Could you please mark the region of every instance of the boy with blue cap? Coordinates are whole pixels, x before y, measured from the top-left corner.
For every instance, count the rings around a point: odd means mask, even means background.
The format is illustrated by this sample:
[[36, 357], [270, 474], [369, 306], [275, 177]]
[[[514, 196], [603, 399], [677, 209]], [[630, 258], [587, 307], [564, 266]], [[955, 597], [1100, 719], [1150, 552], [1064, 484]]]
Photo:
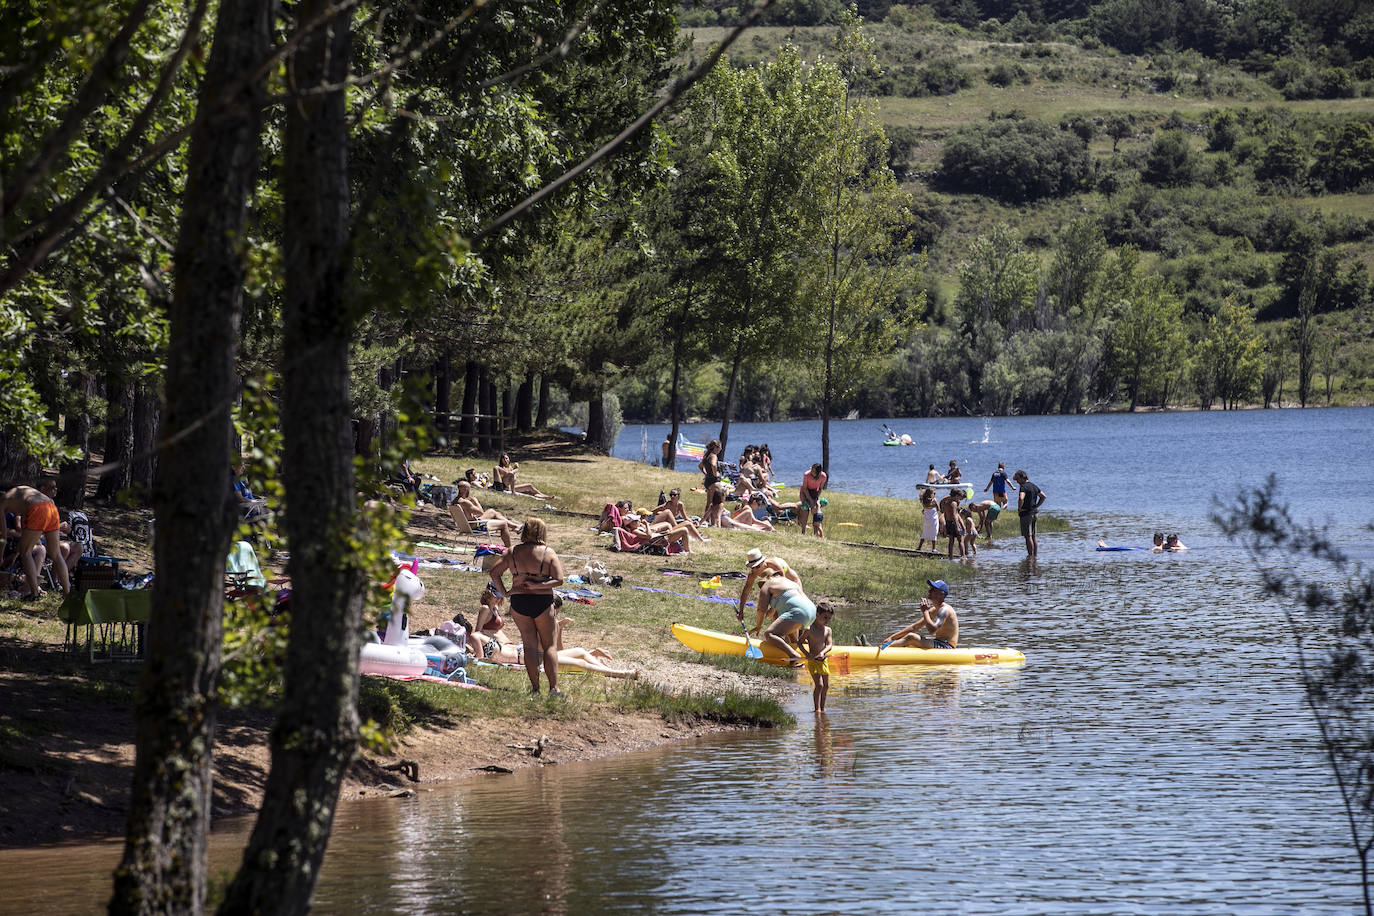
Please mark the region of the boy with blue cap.
[[[927, 580], [929, 588], [928, 595], [921, 603], [922, 618], [895, 632], [884, 641], [880, 649], [893, 645], [924, 648], [951, 649], [958, 647], [958, 620], [954, 607], [946, 602], [949, 591], [949, 587], [944, 580]], [[929, 630], [929, 635], [920, 635], [919, 631], [924, 628]]]

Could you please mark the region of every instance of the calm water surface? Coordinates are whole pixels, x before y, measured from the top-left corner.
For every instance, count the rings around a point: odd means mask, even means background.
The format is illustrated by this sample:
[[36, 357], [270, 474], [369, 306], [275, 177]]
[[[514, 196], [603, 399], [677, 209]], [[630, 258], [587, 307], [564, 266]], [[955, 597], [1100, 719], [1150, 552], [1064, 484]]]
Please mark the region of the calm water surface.
[[[1021, 647], [1029, 660], [1020, 667], [884, 669], [834, 680], [828, 717], [813, 718], [808, 697], [797, 702], [798, 728], [708, 739], [618, 758], [427, 790], [413, 800], [360, 802], [342, 807], [315, 904], [322, 913], [732, 912], [1139, 913], [1352, 913], [1359, 905], [1358, 872], [1342, 813], [1295, 679], [1281, 609], [1256, 598], [1251, 564], [1207, 525], [1213, 496], [1259, 485], [1272, 469], [1300, 516], [1326, 522], [1357, 555], [1373, 556], [1366, 493], [1374, 479], [1374, 410], [1335, 410], [979, 420], [888, 421], [919, 440], [914, 448], [882, 448], [878, 420], [836, 424], [832, 436], [833, 511], [843, 513], [843, 490], [907, 496], [927, 465], [957, 458], [980, 487], [999, 459], [1026, 470], [1049, 493], [1048, 509], [1073, 521], [1072, 533], [1044, 538], [1038, 564], [1027, 563], [1013, 538], [978, 558], [979, 577], [954, 591], [965, 642]], [[0, 912], [96, 912], [117, 845], [0, 853]], [[818, 458], [818, 424], [734, 425], [733, 443], [768, 441], [787, 480]], [[1179, 531], [1194, 549], [1178, 555], [1094, 552], [1095, 540], [1144, 544], [1156, 526]], [[230, 869], [249, 824], [229, 824], [216, 835], [216, 866]], [[910, 607], [868, 608], [870, 634], [909, 619]], [[621, 457], [639, 457], [639, 429], [621, 434]], [[665, 428], [647, 428], [651, 452]], [[715, 433], [712, 427], [687, 433], [697, 441]]]

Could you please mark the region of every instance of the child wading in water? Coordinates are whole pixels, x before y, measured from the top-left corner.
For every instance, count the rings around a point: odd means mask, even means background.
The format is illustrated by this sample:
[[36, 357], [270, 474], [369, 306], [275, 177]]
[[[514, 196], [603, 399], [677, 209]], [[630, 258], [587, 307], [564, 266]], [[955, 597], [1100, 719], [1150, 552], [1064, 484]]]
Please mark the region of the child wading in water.
[[829, 602], [823, 601], [817, 605], [815, 622], [802, 632], [803, 647], [807, 655], [806, 668], [814, 681], [813, 704], [815, 712], [824, 712], [830, 677], [828, 660], [833, 647], [833, 634], [829, 625], [833, 615], [833, 609]]

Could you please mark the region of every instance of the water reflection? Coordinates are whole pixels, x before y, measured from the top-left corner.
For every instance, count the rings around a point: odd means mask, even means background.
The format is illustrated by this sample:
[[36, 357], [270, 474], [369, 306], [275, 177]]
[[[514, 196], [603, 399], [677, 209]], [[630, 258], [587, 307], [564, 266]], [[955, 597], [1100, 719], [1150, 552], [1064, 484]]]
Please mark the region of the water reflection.
[[[1069, 535], [1045, 535], [1038, 563], [1019, 555], [1019, 541], [980, 557], [980, 574], [951, 596], [960, 613], [962, 643], [1022, 648], [1024, 665], [858, 668], [833, 678], [827, 714], [813, 717], [806, 683], [794, 706], [800, 727], [729, 735], [634, 755], [428, 789], [409, 800], [377, 799], [341, 806], [317, 896], [320, 913], [674, 913], [910, 911], [981, 913], [1347, 913], [1359, 905], [1358, 870], [1294, 671], [1282, 610], [1257, 595], [1252, 568], [1242, 552], [1214, 536], [1186, 537], [1194, 549], [1179, 555], [1095, 552], [1097, 538], [1128, 545], [1154, 528], [1160, 517], [1143, 513], [1083, 514]], [[99, 912], [119, 848], [0, 853], [0, 912]], [[862, 608], [855, 623], [871, 637], [911, 621], [913, 606]], [[246, 827], [213, 838], [213, 855], [233, 864]]]

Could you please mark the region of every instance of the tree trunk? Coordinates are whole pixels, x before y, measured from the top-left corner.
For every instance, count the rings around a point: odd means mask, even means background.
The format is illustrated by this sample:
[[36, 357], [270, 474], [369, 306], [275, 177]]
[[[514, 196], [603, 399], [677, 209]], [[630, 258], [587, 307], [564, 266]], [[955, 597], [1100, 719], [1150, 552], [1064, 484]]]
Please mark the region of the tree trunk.
[[[123, 858], [115, 872], [110, 914], [202, 912], [206, 889], [206, 838], [210, 814], [214, 701], [220, 665], [224, 562], [234, 518], [230, 502], [230, 403], [237, 384], [235, 358], [244, 271], [239, 244], [244, 235], [247, 199], [255, 184], [262, 84], [247, 79], [268, 51], [274, 8], [262, 0], [222, 0], [199, 104], [200, 126], [191, 134], [180, 231], [176, 249], [176, 285], [170, 306], [166, 380], [167, 402], [154, 491], [156, 516], [155, 583], [136, 713], [136, 753]], [[212, 103], [231, 85], [240, 86], [235, 96]]]
[[80, 373], [72, 380], [74, 388], [81, 392], [79, 399], [68, 406], [64, 432], [65, 443], [77, 449], [81, 455], [74, 461], [64, 463], [59, 470], [57, 503], [72, 509], [80, 509], [84, 506], [87, 472], [90, 462], [90, 441], [91, 423], [88, 405], [95, 394], [94, 379], [88, 374]]
[[103, 462], [107, 469], [102, 474], [95, 494], [97, 498], [109, 500], [131, 487], [133, 479], [131, 461], [133, 456], [134, 436], [132, 419], [134, 404], [134, 388], [132, 384], [113, 375], [108, 375], [106, 381], [107, 416], [103, 452]]
[[744, 352], [744, 344], [743, 339], [741, 335], [736, 344], [736, 350], [732, 363], [730, 379], [728, 384], [720, 432], [718, 437], [721, 447], [721, 457], [726, 454], [729, 427], [735, 400]]
[[671, 430], [670, 439], [672, 446], [668, 457], [667, 468], [675, 470], [676, 450], [682, 413], [681, 406], [681, 382], [682, 354], [693, 291], [693, 284], [689, 281], [674, 329], [672, 381], [669, 401]]
[[495, 416], [498, 412], [497, 403], [497, 392], [490, 370], [484, 366], [481, 370], [481, 378], [479, 389], [480, 412], [483, 416], [479, 423], [479, 451], [488, 456], [494, 448], [495, 434]]
[[460, 419], [459, 448], [465, 450], [472, 448], [474, 443], [474, 435], [477, 427], [474, 415], [478, 410], [478, 396], [480, 384], [480, 367], [473, 360], [468, 360], [465, 367], [464, 388], [462, 406], [462, 415]]
[[1299, 294], [1297, 323], [1295, 327], [1295, 333], [1298, 355], [1298, 394], [1300, 406], [1306, 408], [1311, 393], [1311, 382], [1313, 370], [1313, 349], [1315, 334], [1313, 323], [1316, 304], [1317, 270], [1317, 254], [1314, 248], [1309, 254], [1302, 278]]
[[434, 369], [435, 385], [435, 425], [444, 445], [449, 445], [451, 431], [449, 414], [451, 413], [451, 355], [446, 349], [436, 362]]
[[136, 386], [132, 419], [133, 435], [132, 483], [141, 503], [148, 503], [154, 487], [156, 464], [156, 451], [160, 408], [157, 391], [150, 384], [141, 382]]
[[533, 401], [535, 372], [527, 371], [517, 393], [515, 413], [517, 430], [522, 433], [530, 433], [533, 429]]
[[[349, 217], [346, 116], [343, 83], [348, 74], [351, 12], [344, 11], [304, 38], [289, 66], [288, 85], [304, 89], [327, 84], [341, 88], [297, 98], [287, 105], [284, 151], [284, 244], [283, 350], [299, 357], [284, 362], [282, 411], [285, 526], [291, 555], [292, 608], [283, 697], [271, 742], [271, 767], [260, 812], [240, 870], [226, 893], [220, 913], [306, 914], [330, 834], [340, 783], [356, 749], [358, 669], [364, 582], [352, 542], [356, 523], [354, 478], [349, 446], [349, 351], [355, 329], [354, 308], [347, 297]], [[305, 0], [298, 7], [298, 22], [310, 23], [330, 8], [330, 0]]]
[[[392, 436], [387, 414], [380, 410], [375, 416], [376, 429], [379, 442], [379, 452], [385, 452], [391, 442]], [[388, 396], [392, 387], [394, 376], [391, 366], [381, 366], [377, 371], [377, 383], [379, 390]]]
[[605, 408], [603, 392], [596, 392], [588, 400], [588, 419], [585, 434], [587, 446], [600, 452], [606, 452], [604, 441], [605, 425]]
[[40, 471], [40, 465], [26, 450], [21, 439], [0, 429], [0, 480], [28, 481], [36, 479]]
[[550, 401], [550, 391], [551, 381], [547, 372], [541, 372], [538, 393], [538, 402], [535, 419], [535, 427], [541, 429], [547, 427], [549, 421]]

